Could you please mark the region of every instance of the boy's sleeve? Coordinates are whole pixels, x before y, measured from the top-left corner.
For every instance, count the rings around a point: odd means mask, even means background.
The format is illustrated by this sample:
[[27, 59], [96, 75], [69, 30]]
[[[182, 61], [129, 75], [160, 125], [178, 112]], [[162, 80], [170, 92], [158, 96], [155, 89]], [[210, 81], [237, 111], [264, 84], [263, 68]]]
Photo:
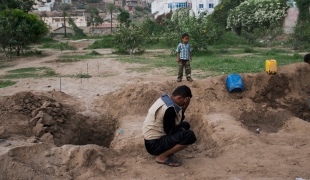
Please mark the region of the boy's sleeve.
[[176, 52], [180, 52], [180, 42], [177, 47]]
[[192, 49], [192, 48], [190, 44], [189, 45], [189, 50], [191, 53]]

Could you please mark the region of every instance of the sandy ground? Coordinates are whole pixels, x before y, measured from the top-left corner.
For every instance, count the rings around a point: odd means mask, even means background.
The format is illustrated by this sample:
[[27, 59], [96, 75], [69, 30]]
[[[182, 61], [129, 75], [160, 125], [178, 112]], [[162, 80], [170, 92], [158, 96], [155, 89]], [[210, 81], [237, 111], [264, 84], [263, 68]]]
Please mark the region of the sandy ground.
[[[0, 70], [0, 75], [6, 74], [8, 70], [26, 67], [51, 67], [62, 75], [85, 73], [88, 63], [88, 71], [92, 78], [84, 79], [65, 77], [61, 79], [61, 93], [60, 89], [60, 78], [20, 79], [16, 85], [0, 89], [0, 180], [17, 179], [76, 179], [80, 180], [117, 179], [228, 179], [236, 180], [245, 179], [310, 179], [310, 138], [310, 113], [308, 103], [310, 92], [310, 67], [303, 63], [280, 67], [276, 75], [268, 75], [264, 72], [253, 74], [241, 74], [245, 87], [243, 93], [228, 93], [225, 84], [226, 75], [204, 79], [195, 79], [192, 83], [185, 81], [177, 84], [175, 76], [169, 76], [170, 69], [156, 69], [143, 73], [130, 70], [143, 65], [122, 63], [115, 61], [109, 49], [97, 51], [110, 57], [87, 60], [73, 63], [58, 63], [54, 60], [62, 54], [86, 53], [86, 50], [58, 52], [48, 51], [49, 56], [42, 58], [26, 58], [13, 60], [14, 66]], [[173, 168], [155, 163], [155, 157], [148, 154], [144, 148], [141, 128], [148, 109], [157, 98], [164, 93], [171, 93], [177, 86], [186, 84], [192, 89], [193, 98], [186, 114], [186, 120], [189, 121], [197, 137], [197, 142], [183, 151], [173, 155], [184, 163], [181, 167]], [[156, 53], [169, 53], [163, 50], [147, 51], [146, 56]], [[98, 74], [98, 62], [100, 69]]]

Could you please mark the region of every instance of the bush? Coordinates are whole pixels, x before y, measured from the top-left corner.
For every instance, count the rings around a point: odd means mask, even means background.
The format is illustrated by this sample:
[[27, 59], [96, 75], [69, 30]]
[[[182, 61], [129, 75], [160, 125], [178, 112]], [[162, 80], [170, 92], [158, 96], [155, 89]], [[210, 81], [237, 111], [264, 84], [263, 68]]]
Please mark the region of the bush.
[[231, 28], [239, 34], [243, 30], [250, 32], [255, 28], [264, 26], [268, 28], [272, 25], [279, 25], [279, 21], [280, 21], [287, 15], [287, 11], [286, 11], [288, 7], [286, 3], [281, 0], [258, 0], [260, 1], [254, 0], [247, 0], [234, 9], [230, 11], [229, 15], [227, 19], [227, 28]]
[[111, 35], [106, 35], [108, 36], [103, 36], [101, 40], [98, 40], [94, 42], [94, 43], [87, 47], [89, 48], [86, 49], [94, 49], [109, 48], [114, 48], [115, 46], [114, 37]]
[[254, 51], [254, 49], [253, 48], [245, 47], [244, 50], [245, 53], [253, 53]]
[[147, 35], [143, 28], [131, 23], [128, 27], [126, 26], [121, 25], [119, 29], [116, 31], [114, 40], [116, 49], [117, 49], [117, 53], [122, 53], [139, 54], [143, 53], [145, 51], [145, 47], [146, 39]]
[[143, 11], [143, 8], [139, 6], [135, 6], [134, 9], [137, 11]]

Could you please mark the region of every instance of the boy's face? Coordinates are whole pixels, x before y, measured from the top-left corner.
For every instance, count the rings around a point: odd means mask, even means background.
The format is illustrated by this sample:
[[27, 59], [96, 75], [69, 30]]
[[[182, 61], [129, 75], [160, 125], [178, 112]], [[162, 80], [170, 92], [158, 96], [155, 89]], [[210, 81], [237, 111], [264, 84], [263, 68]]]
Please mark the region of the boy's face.
[[190, 37], [186, 36], [182, 38], [182, 42], [185, 44], [187, 44], [189, 40], [189, 38]]

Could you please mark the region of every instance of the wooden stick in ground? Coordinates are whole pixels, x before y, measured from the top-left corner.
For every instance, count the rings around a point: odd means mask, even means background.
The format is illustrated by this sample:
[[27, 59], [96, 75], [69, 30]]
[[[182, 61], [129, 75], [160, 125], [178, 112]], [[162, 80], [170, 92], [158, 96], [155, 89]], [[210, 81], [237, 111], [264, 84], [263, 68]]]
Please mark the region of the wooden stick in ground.
[[87, 65], [87, 82], [89, 82], [88, 69], [88, 62]]
[[98, 73], [99, 76], [99, 63], [97, 59], [97, 61]]
[[60, 93], [61, 91], [61, 76], [60, 78]]

